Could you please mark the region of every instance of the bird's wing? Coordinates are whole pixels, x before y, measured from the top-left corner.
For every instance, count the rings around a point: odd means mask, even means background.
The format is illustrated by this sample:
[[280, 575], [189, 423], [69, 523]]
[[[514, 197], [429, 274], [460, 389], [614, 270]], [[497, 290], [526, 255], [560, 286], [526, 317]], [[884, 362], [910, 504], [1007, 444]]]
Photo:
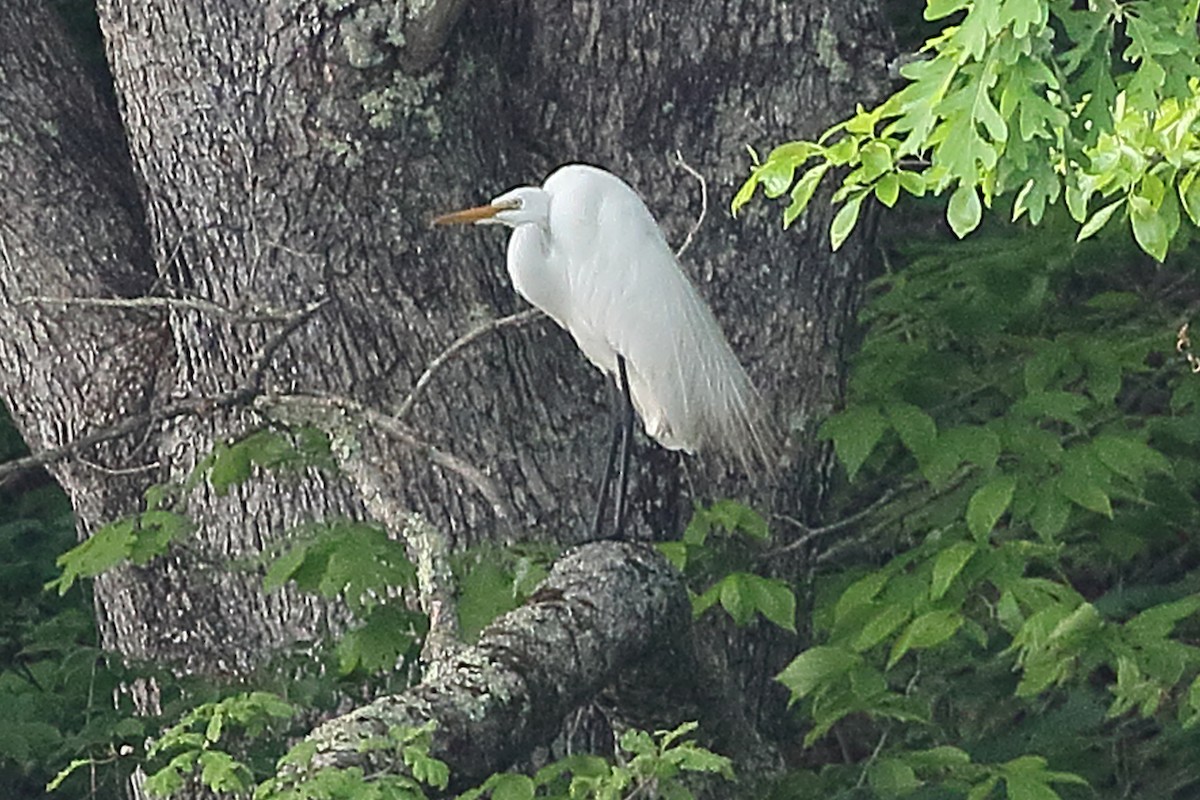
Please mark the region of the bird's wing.
[[[630, 373], [631, 391], [648, 433], [666, 446], [691, 451], [719, 450], [741, 459], [748, 467], [759, 461], [770, 462], [772, 445], [759, 399], [710, 310], [683, 272], [654, 219], [637, 194], [619, 179], [597, 170], [600, 175], [586, 174], [570, 195], [555, 194], [550, 213], [554, 241], [569, 272], [571, 305], [565, 324], [589, 358], [606, 372], [616, 373], [615, 354], [624, 355]], [[578, 234], [565, 240], [563, 232]]]

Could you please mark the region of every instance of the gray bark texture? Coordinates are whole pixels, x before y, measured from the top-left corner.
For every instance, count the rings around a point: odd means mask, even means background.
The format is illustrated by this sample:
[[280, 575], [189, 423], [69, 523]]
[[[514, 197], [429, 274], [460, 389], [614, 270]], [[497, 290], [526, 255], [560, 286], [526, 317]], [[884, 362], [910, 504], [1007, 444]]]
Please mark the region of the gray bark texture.
[[[433, 213], [484, 201], [517, 183], [537, 183], [558, 164], [584, 160], [618, 173], [640, 192], [673, 243], [680, 243], [701, 210], [698, 183], [673, 160], [677, 152], [706, 179], [710, 208], [683, 261], [789, 439], [790, 466], [769, 484], [751, 483], [702, 458], [685, 461], [639, 439], [630, 515], [636, 539], [675, 539], [697, 500], [740, 495], [767, 511], [817, 523], [831, 459], [814, 432], [840, 395], [847, 329], [871, 248], [863, 236], [830, 254], [822, 203], [784, 233], [775, 206], [758, 202], [736, 221], [725, 210], [749, 163], [745, 150], [817, 132], [849, 108], [878, 94], [888, 47], [876, 4], [807, 1], [529, 0], [400, 4], [373, 0], [182, 3], [165, 0], [97, 0], [106, 64], [80, 64], [47, 2], [4, 0], [0, 16], [0, 392], [34, 452], [48, 451], [122, 420], [145, 419], [127, 433], [51, 465], [79, 514], [82, 535], [137, 508], [146, 485], [184, 477], [215, 443], [264, 424], [276, 395], [332, 395], [357, 404], [353, 465], [342, 474], [263, 475], [224, 495], [197, 489], [183, 508], [199, 525], [192, 541], [143, 567], [117, 569], [95, 581], [103, 642], [127, 657], [210, 675], [241, 675], [278, 650], [336, 624], [340, 610], [294, 592], [263, 593], [259, 574], [221, 567], [259, 556], [295, 523], [349, 515], [391, 521], [397, 509], [419, 513], [454, 551], [485, 541], [550, 540], [566, 546], [583, 542], [608, 426], [607, 388], [566, 335], [544, 319], [491, 332], [453, 355], [412, 404], [403, 402], [428, 364], [471, 327], [524, 308], [504, 273], [503, 237], [493, 230], [431, 231]], [[715, 623], [695, 632], [706, 670], [743, 717], [730, 725], [756, 742], [783, 714], [770, 680], [798, 643]], [[794, 554], [771, 565], [782, 577], [802, 578], [803, 562]], [[403, 408], [402, 432], [371, 426], [372, 416], [393, 418]], [[596, 681], [617, 669], [607, 661], [581, 668]], [[778, 527], [780, 544], [801, 532]]]
[[[554, 736], [565, 716], [613, 683], [622, 674], [638, 674], [640, 668], [671, 663], [677, 674], [695, 674], [691, 646], [690, 603], [678, 573], [655, 551], [645, 545], [603, 542], [583, 546], [563, 556], [527, 604], [490, 624], [476, 645], [442, 659], [420, 685], [398, 696], [385, 697], [319, 727], [310, 737], [320, 747], [312, 768], [362, 766], [366, 772], [404, 770], [396, 752], [362, 749], [363, 742], [385, 738], [390, 728], [413, 729], [434, 721], [430, 754], [448, 763], [454, 788], [465, 789], [522, 758]], [[669, 693], [679, 702], [688, 697], [689, 681], [675, 680], [681, 687]], [[659, 668], [645, 678], [666, 685]]]

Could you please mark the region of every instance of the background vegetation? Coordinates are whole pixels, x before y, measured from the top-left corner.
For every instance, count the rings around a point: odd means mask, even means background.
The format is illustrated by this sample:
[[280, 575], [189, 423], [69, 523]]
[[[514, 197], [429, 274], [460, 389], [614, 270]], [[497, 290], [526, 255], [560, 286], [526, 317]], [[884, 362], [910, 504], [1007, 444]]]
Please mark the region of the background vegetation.
[[[846, 408], [823, 424], [845, 470], [826, 525], [810, 537], [812, 572], [782, 583], [754, 575], [772, 549], [766, 522], [734, 503], [703, 510], [668, 555], [690, 575], [698, 615], [720, 608], [738, 624], [795, 626], [812, 641], [778, 677], [792, 695], [795, 729], [782, 746], [792, 770], [768, 790], [779, 798], [1200, 797], [1200, 545], [1200, 386], [1185, 325], [1200, 303], [1191, 230], [1199, 205], [1196, 2], [1097, 3], [1085, 10], [1057, 0], [933, 0], [928, 17], [945, 31], [908, 21], [906, 29], [937, 37], [928, 59], [905, 68], [909, 86], [877, 109], [861, 111], [821, 141], [782, 146], [756, 167], [741, 204], [759, 187], [788, 199], [787, 222], [801, 214], [823, 178], [840, 180], [834, 243], [847, 237], [869, 202], [908, 203], [903, 215], [884, 215], [884, 263], [862, 312], [863, 342], [851, 366]], [[412, 567], [379, 529], [333, 525], [299, 531], [268, 572], [268, 581], [344, 598], [355, 617], [346, 636], [327, 632], [234, 686], [181, 681], [143, 665], [119, 664], [99, 650], [84, 578], [122, 559], [148, 559], [186, 543], [187, 525], [156, 513], [165, 496], [191, 487], [157, 487], [139, 520], [111, 526], [98, 542], [58, 560], [75, 539], [66, 499], [41, 475], [0, 492], [0, 780], [14, 798], [37, 797], [59, 770], [75, 765], [57, 790], [65, 796], [117, 797], [134, 764], [146, 764], [154, 787], [169, 792], [194, 770], [213, 788], [278, 796], [413, 796], [421, 782], [385, 784], [360, 775], [327, 775], [305, 790], [270, 780], [276, 757], [340, 696], [369, 697], [407, 683], [424, 621], [387, 601], [386, 588], [412, 581]], [[665, 735], [627, 734], [620, 766], [578, 759], [532, 777], [494, 778], [487, 790], [497, 797], [564, 796], [570, 792], [679, 791], [681, 771], [727, 774], [728, 764], [686, 741], [684, 729]], [[467, 633], [529, 594], [554, 552], [466, 553], [457, 565]], [[272, 431], [215, 453], [195, 477], [220, 489], [266, 468], [321, 464], [320, 436], [306, 431]], [[119, 689], [153, 673], [163, 687], [162, 719], [133, 719]], [[422, 754], [419, 732], [398, 732], [381, 746], [408, 748], [426, 786], [443, 778]], [[0, 459], [18, 456], [21, 446], [9, 426], [0, 427]], [[66, 567], [61, 593], [41, 590]]]

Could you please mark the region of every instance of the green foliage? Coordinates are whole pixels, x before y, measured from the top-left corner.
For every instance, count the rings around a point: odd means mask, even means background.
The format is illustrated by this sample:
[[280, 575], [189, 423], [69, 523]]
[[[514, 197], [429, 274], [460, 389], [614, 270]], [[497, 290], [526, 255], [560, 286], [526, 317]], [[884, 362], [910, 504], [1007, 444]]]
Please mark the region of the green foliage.
[[232, 487], [243, 483], [251, 477], [254, 467], [267, 470], [319, 468], [333, 471], [337, 467], [331, 453], [329, 436], [323, 431], [310, 425], [293, 429], [263, 428], [237, 439], [217, 443], [211, 452], [195, 467], [184, 488], [190, 490], [206, 478], [218, 495], [225, 495]]
[[[765, 558], [764, 549], [771, 539], [766, 519], [746, 505], [730, 500], [720, 500], [707, 507], [697, 506], [680, 541], [659, 543], [659, 550], [687, 577], [695, 616], [699, 617], [718, 603], [739, 626], [746, 626], [758, 614], [782, 628], [795, 632], [796, 598], [790, 585], [782, 580], [762, 576], [751, 571]], [[695, 586], [708, 586], [698, 595], [691, 589]]]
[[146, 755], [150, 764], [160, 763], [159, 768], [148, 771], [144, 787], [150, 796], [167, 797], [183, 789], [189, 776], [197, 773], [201, 784], [216, 792], [240, 793], [249, 789], [255, 782], [251, 766], [218, 745], [241, 750], [235, 742], [240, 737], [249, 742], [258, 740], [281, 723], [290, 720], [296, 712], [295, 708], [278, 696], [264, 692], [247, 692], [196, 706], [153, 742]]
[[188, 494], [207, 478], [214, 490], [220, 495], [249, 478], [254, 466], [267, 469], [334, 468], [327, 435], [314, 427], [302, 427], [292, 430], [260, 429], [238, 440], [218, 443], [211, 453], [197, 465], [188, 479], [180, 484], [151, 485], [145, 492], [146, 510], [106, 524], [81, 543], [59, 556], [57, 562], [63, 572], [47, 585], [64, 594], [81, 578], [91, 578], [126, 562], [143, 565], [166, 552], [170, 545], [182, 541], [192, 533], [194, 527], [186, 515], [170, 509], [171, 504], [183, 505]]
[[461, 635], [468, 642], [475, 641], [486, 625], [499, 616], [520, 606], [532, 594], [536, 587], [548, 574], [550, 566], [559, 553], [558, 547], [547, 544], [524, 543], [509, 547], [481, 544], [453, 557], [452, 564], [458, 590], [457, 610]]
[[193, 526], [189, 519], [174, 512], [154, 509], [106, 524], [81, 543], [59, 556], [56, 561], [62, 572], [57, 578], [47, 584], [47, 589], [56, 589], [60, 595], [65, 594], [79, 578], [92, 578], [126, 561], [141, 565], [166, 552], [169, 545], [191, 533]]
[[[129, 717], [128, 697], [118, 686], [151, 676], [112, 666], [96, 648], [75, 643], [75, 636], [96, 639], [89, 615], [57, 616], [36, 632], [54, 644], [35, 650], [38, 638], [17, 655], [37, 669], [24, 681], [10, 681], [0, 672], [0, 709], [7, 689], [32, 718], [30, 728], [23, 727], [25, 714], [17, 715], [9, 729], [18, 763], [33, 776], [34, 754], [52, 753], [46, 764], [65, 764], [56, 777], [39, 782], [65, 794], [99, 778], [116, 794], [135, 765], [144, 761], [148, 771], [147, 792], [168, 796], [194, 780], [216, 792], [243, 793], [272, 771], [272, 763], [291, 731], [292, 705], [275, 694], [252, 687], [273, 685], [314, 712], [356, 694], [395, 688], [395, 676], [410, 677], [428, 621], [405, 606], [396, 593], [415, 584], [415, 571], [402, 545], [377, 527], [344, 520], [303, 525], [288, 533], [286, 547], [269, 558], [264, 581], [269, 591], [291, 581], [300, 589], [340, 600], [361, 622], [332, 643], [298, 643], [296, 654], [276, 653], [240, 686], [218, 687], [211, 682], [181, 681], [167, 674], [154, 674], [166, 719], [179, 718], [143, 755], [143, 742], [154, 719]], [[145, 493], [146, 510], [100, 528], [91, 538], [57, 558], [63, 573], [47, 585], [58, 590], [58, 597], [78, 601], [77, 582], [126, 562], [145, 564], [174, 545], [185, 544], [193, 526], [183, 513], [189, 494], [207, 479], [220, 495], [252, 476], [253, 468], [278, 469], [332, 468], [327, 437], [313, 428], [258, 431], [234, 442], [220, 443], [183, 483], [151, 486]], [[45, 701], [53, 691], [75, 700], [74, 713], [83, 715], [87, 733], [67, 735], [66, 723], [58, 729]], [[75, 532], [66, 502], [62, 502], [64, 536], [44, 554], [47, 561]], [[436, 766], [413, 755], [415, 769], [436, 778]], [[17, 532], [35, 532], [33, 523], [24, 523]], [[120, 710], [111, 706], [112, 697], [122, 698]], [[5, 736], [0, 735], [0, 758], [4, 757]], [[26, 571], [24, 583], [40, 573]], [[231, 561], [227, 569], [245, 568]]]
[[1200, 226], [1200, 42], [1197, 38], [1197, 0], [1141, 0], [1079, 4], [1064, 0], [927, 0], [925, 18], [947, 26], [924, 44], [921, 57], [900, 68], [906, 84], [876, 107], [858, 110], [813, 141], [797, 141], [778, 146], [761, 163], [755, 154], [751, 175], [731, 202], [735, 214], [761, 187], [768, 198], [790, 196], [782, 218], [788, 226], [806, 209], [823, 177], [831, 171], [843, 176], [832, 201], [840, 206], [831, 223], [831, 243], [836, 250], [853, 230], [864, 202], [872, 197], [891, 209], [902, 191], [914, 197], [949, 194], [945, 219], [959, 238], [975, 230], [998, 197], [1013, 196], [1012, 220], [1025, 216], [1038, 225], [1049, 207], [1063, 197], [1083, 240], [1097, 233], [1118, 211], [1127, 219], [1139, 247], [1162, 262], [1173, 240], [1186, 244], [1182, 216]]
[[730, 760], [708, 750], [685, 738], [697, 728], [697, 723], [688, 722], [671, 731], [656, 731], [653, 735], [641, 730], [629, 730], [620, 737], [615, 764], [591, 755], [568, 756], [539, 770], [533, 778], [513, 773], [494, 774], [478, 787], [459, 796], [459, 800], [474, 800], [486, 796], [494, 800], [606, 800], [625, 797], [643, 797], [649, 800], [687, 800], [694, 796], [686, 780], [687, 773], [718, 776], [727, 781], [735, 780]]
[[[1007, 228], [985, 232], [969, 243], [911, 246], [904, 267], [877, 279], [862, 316], [868, 332], [851, 371], [847, 408], [822, 426], [852, 483], [842, 491], [848, 513], [868, 508], [858, 524], [873, 550], [892, 550], [882, 567], [849, 567], [820, 576], [812, 621], [818, 641], [778, 675], [809, 724], [804, 742], [813, 747], [836, 728], [860, 729], [866, 719], [883, 742], [876, 757], [851, 770], [830, 768], [809, 797], [829, 797], [864, 780], [878, 798], [936, 787], [954, 797], [1166, 796], [1200, 785], [1200, 775], [1181, 753], [1200, 745], [1196, 697], [1200, 697], [1200, 552], [1187, 532], [1200, 525], [1200, 381], [1174, 353], [1177, 295], [1145, 285], [1124, 266], [1135, 252], [1111, 240], [1070, 245], [1061, 216], [1048, 214], [1038, 238]], [[923, 771], [912, 755], [951, 745], [960, 762]], [[1092, 788], [1077, 796], [1072, 787], [1085, 779]], [[1121, 752], [1118, 764], [1095, 753]]]
[[430, 755], [431, 734], [434, 727], [430, 724], [414, 729], [390, 728], [387, 735], [360, 743], [360, 751], [392, 753], [407, 769], [409, 774], [375, 772], [368, 774], [359, 767], [314, 767], [312, 761], [316, 748], [313, 742], [306, 740], [295, 746], [278, 761], [276, 775], [260, 783], [254, 791], [254, 800], [378, 800], [422, 800], [426, 797], [425, 786], [443, 791], [449, 783], [449, 771], [445, 763]]
[[[41, 587], [55, 576], [54, 558], [76, 541], [75, 522], [67, 499], [47, 475], [34, 473], [0, 488], [0, 720], [0, 786], [11, 800], [42, 797], [45, 785], [74, 761], [77, 769], [59, 780], [65, 793], [82, 798], [94, 789], [96, 798], [121, 798], [124, 778], [132, 770], [132, 760], [121, 756], [138, 750], [145, 733], [143, 721], [134, 717], [127, 701], [114, 705], [115, 690], [132, 675], [100, 649], [89, 597], [77, 588], [59, 595], [43, 592]], [[0, 407], [0, 462], [25, 454], [24, 445]]]

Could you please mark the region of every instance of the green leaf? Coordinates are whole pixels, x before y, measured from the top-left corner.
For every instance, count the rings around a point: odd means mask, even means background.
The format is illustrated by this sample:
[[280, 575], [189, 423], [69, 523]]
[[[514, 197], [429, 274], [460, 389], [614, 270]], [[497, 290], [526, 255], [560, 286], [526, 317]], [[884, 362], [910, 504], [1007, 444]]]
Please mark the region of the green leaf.
[[924, 769], [943, 769], [971, 763], [971, 756], [963, 750], [953, 746], [943, 745], [926, 750], [911, 751], [905, 755], [906, 762]]
[[1045, 391], [1054, 379], [1060, 374], [1071, 359], [1071, 350], [1059, 341], [1039, 343], [1036, 351], [1024, 364], [1024, 384], [1027, 394], [1036, 395]]
[[201, 781], [212, 790], [219, 792], [239, 792], [249, 788], [251, 781], [251, 774], [246, 765], [236, 760], [228, 753], [217, 750], [210, 750], [201, 753], [198, 760], [201, 771]]
[[859, 215], [861, 203], [866, 194], [859, 194], [847, 200], [838, 211], [831, 224], [830, 232], [831, 246], [834, 251], [838, 250], [853, 230]]
[[302, 543], [285, 551], [271, 561], [263, 580], [264, 591], [270, 592], [281, 588], [296, 572], [305, 561], [308, 549], [308, 543]]
[[794, 593], [786, 583], [780, 580], [767, 578], [747, 573], [744, 578], [747, 590], [757, 611], [774, 624], [788, 631], [795, 632], [795, 622], [796, 602]]
[[843, 591], [835, 608], [835, 621], [839, 622], [858, 609], [870, 604], [889, 580], [889, 574], [883, 570], [870, 573], [856, 581]]
[[1130, 219], [1135, 239], [1143, 250], [1160, 262], [1164, 261], [1169, 245], [1169, 236], [1166, 221], [1160, 211], [1142, 198], [1130, 196]]
[[961, 9], [969, 6], [971, 0], [927, 0], [926, 6], [924, 12], [924, 18], [928, 21], [934, 21], [950, 15]]
[[492, 785], [491, 796], [492, 800], [532, 800], [535, 795], [535, 784], [528, 776], [510, 773], [505, 773], [496, 776], [496, 782]]
[[879, 643], [906, 622], [912, 613], [911, 605], [900, 603], [888, 603], [882, 605], [877, 612], [862, 628], [858, 635], [854, 640], [852, 646], [856, 652], [864, 652]]
[[937, 429], [934, 420], [926, 413], [916, 406], [906, 403], [896, 403], [887, 407], [887, 415], [904, 445], [920, 460], [925, 458], [932, 448], [937, 438]]
[[860, 153], [860, 158], [862, 166], [862, 178], [864, 183], [872, 181], [892, 169], [893, 165], [893, 154], [891, 148], [884, 142], [876, 140], [870, 142], [863, 147]]
[[1171, 465], [1167, 458], [1141, 441], [1131, 438], [1112, 435], [1102, 435], [1093, 440], [1092, 446], [1100, 460], [1111, 470], [1133, 480], [1139, 480], [1147, 473], [1171, 474], [1172, 470]]
[[209, 474], [209, 480], [216, 493], [220, 496], [225, 495], [231, 486], [242, 483], [250, 477], [252, 464], [251, 450], [243, 441], [232, 444], [220, 443], [214, 448], [213, 455], [214, 459]]
[[1061, 800], [1061, 796], [1046, 783], [1033, 776], [1024, 774], [1006, 775], [1005, 782], [1006, 792], [1009, 800]]
[[707, 508], [696, 512], [706, 514], [710, 522], [731, 533], [741, 533], [757, 541], [764, 542], [770, 539], [769, 527], [765, 518], [748, 505], [732, 500], [717, 500]]
[[1047, 418], [1066, 422], [1079, 427], [1083, 427], [1078, 414], [1090, 404], [1088, 398], [1076, 393], [1064, 391], [1041, 391], [1031, 393], [1012, 405], [1012, 413], [1033, 418]]
[[954, 579], [977, 551], [979, 547], [973, 542], [961, 541], [940, 552], [934, 564], [930, 589], [930, 599], [936, 601], [943, 597]]
[[142, 513], [137, 519], [129, 549], [129, 560], [138, 565], [144, 565], [154, 558], [165, 553], [171, 543], [182, 538], [194, 528], [191, 522], [187, 517], [171, 512], [160, 510], [152, 510]]
[[1200, 226], [1200, 180], [1196, 179], [1200, 176], [1200, 164], [1190, 170], [1178, 183], [1178, 189], [1181, 205], [1194, 225]]
[[717, 582], [703, 593], [699, 595], [692, 595], [691, 599], [693, 616], [697, 619], [702, 615], [719, 600], [722, 589], [722, 582]]
[[1125, 634], [1132, 639], [1144, 644], [1156, 639], [1163, 639], [1170, 635], [1178, 622], [1200, 612], [1200, 594], [1189, 596], [1177, 601], [1152, 607], [1140, 613], [1124, 625]]
[[888, 208], [892, 208], [898, 200], [901, 186], [900, 178], [896, 173], [892, 172], [883, 176], [876, 184], [874, 190], [876, 198], [884, 205]]
[[1081, 227], [1075, 241], [1080, 242], [1092, 236], [1100, 230], [1108, 221], [1116, 210], [1125, 204], [1125, 198], [1120, 199], [1102, 208], [1092, 215]]
[[756, 172], [751, 174], [738, 190], [731, 202], [730, 212], [732, 216], [736, 217], [741, 208], [745, 206], [751, 200], [759, 182]]
[[56, 563], [62, 570], [61, 576], [48, 584], [47, 588], [57, 588], [60, 596], [65, 595], [77, 579], [96, 576], [116, 566], [127, 558], [133, 542], [135, 519], [125, 518], [103, 526], [83, 542], [57, 557]]
[[1059, 477], [1057, 483], [1058, 490], [1069, 500], [1085, 509], [1102, 514], [1110, 518], [1113, 514], [1111, 505], [1108, 495], [1102, 486], [1080, 470], [1066, 470]]
[[791, 191], [791, 201], [784, 212], [784, 228], [789, 227], [803, 212], [811, 200], [815, 191], [831, 165], [826, 161], [807, 170]]
[[992, 795], [994, 789], [1000, 780], [998, 776], [991, 776], [972, 787], [967, 796], [967, 800], [984, 800]]
[[946, 217], [949, 224], [956, 235], [960, 238], [964, 237], [978, 226], [982, 218], [982, 206], [975, 186], [963, 183], [952, 194], [948, 204]]
[[909, 650], [933, 647], [954, 635], [963, 624], [963, 617], [958, 612], [942, 610], [928, 612], [914, 619], [896, 641], [889, 656], [887, 666], [888, 670], [897, 663]]
[[1041, 485], [1037, 491], [1037, 498], [1030, 519], [1030, 523], [1038, 536], [1045, 540], [1054, 540], [1064, 529], [1069, 519], [1070, 511], [1070, 505], [1066, 498], [1060, 493], [1054, 483]]
[[869, 406], [856, 406], [834, 415], [825, 421], [820, 430], [821, 438], [833, 438], [836, 453], [846, 469], [850, 479], [853, 480], [859, 469], [881, 438], [888, 424], [877, 408]]
[[918, 780], [912, 767], [897, 758], [885, 758], [877, 761], [869, 766], [867, 772], [868, 782], [872, 789], [887, 796], [900, 796], [910, 793], [921, 786], [922, 782]]
[[718, 584], [720, 588], [719, 595], [721, 606], [727, 611], [738, 626], [744, 626], [749, 622], [755, 611], [753, 596], [745, 584], [744, 573], [733, 573], [722, 579]]
[[793, 697], [800, 698], [807, 696], [819, 688], [843, 678], [862, 661], [861, 656], [838, 647], [828, 646], [819, 646], [808, 649], [797, 657], [778, 675], [777, 680], [789, 689]]
[[988, 536], [1010, 504], [1016, 487], [1015, 477], [1006, 475], [1001, 475], [993, 478], [974, 492], [968, 504], [966, 518], [971, 533], [979, 540]]

